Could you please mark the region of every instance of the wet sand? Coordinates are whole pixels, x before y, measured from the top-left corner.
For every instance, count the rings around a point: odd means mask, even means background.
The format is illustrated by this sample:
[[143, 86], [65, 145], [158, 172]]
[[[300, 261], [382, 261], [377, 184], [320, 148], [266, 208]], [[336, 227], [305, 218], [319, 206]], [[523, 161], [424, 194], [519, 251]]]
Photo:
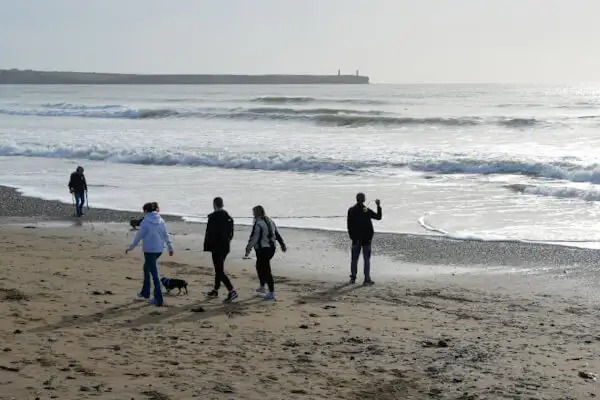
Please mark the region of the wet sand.
[[[511, 243], [464, 242], [404, 235], [379, 235], [374, 266], [375, 286], [347, 285], [346, 243], [343, 234], [300, 230], [283, 230], [291, 251], [275, 256], [278, 302], [263, 302], [252, 292], [256, 285], [253, 262], [239, 259], [248, 228], [238, 228], [228, 268], [241, 297], [231, 306], [203, 298], [214, 279], [208, 256], [200, 250], [203, 228], [200, 224], [170, 223], [177, 251], [176, 256], [160, 258], [160, 270], [165, 276], [183, 278], [190, 283], [190, 295], [167, 295], [165, 308], [156, 308], [134, 299], [141, 286], [141, 253], [125, 255], [123, 250], [132, 236], [125, 223], [100, 223], [129, 216], [64, 223], [42, 223], [23, 212], [6, 215], [3, 210], [0, 231], [3, 253], [0, 264], [0, 399], [133, 399], [496, 399], [585, 399], [598, 395], [595, 374], [600, 372], [599, 310], [594, 299], [594, 251]], [[0, 210], [29, 207], [3, 202]], [[54, 221], [65, 218], [48, 211], [46, 217]]]

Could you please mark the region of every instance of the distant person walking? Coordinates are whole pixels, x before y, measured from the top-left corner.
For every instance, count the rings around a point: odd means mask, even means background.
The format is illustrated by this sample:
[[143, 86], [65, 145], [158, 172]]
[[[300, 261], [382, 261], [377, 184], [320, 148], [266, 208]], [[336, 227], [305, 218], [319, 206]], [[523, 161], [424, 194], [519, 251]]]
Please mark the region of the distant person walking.
[[382, 220], [382, 209], [380, 204], [380, 200], [375, 200], [377, 207], [377, 213], [365, 206], [366, 197], [364, 193], [358, 193], [356, 196], [356, 204], [348, 210], [347, 221], [347, 228], [349, 236], [352, 242], [351, 253], [351, 267], [350, 282], [355, 284], [357, 273], [358, 261], [361, 251], [363, 252], [364, 266], [364, 285], [370, 285], [375, 283], [371, 280], [370, 272], [371, 245], [374, 234], [374, 230], [372, 220]]
[[154, 290], [154, 298], [149, 301], [152, 305], [163, 306], [163, 298], [161, 288], [161, 283], [158, 272], [158, 259], [164, 250], [165, 246], [168, 248], [169, 256], [173, 256], [174, 250], [170, 236], [167, 230], [166, 224], [159, 213], [160, 209], [156, 202], [144, 204], [143, 211], [145, 215], [140, 225], [140, 228], [132, 242], [125, 252], [126, 254], [136, 248], [141, 240], [144, 254], [144, 264], [143, 269], [144, 277], [142, 290], [137, 296], [147, 299], [150, 298], [150, 280], [152, 279]]
[[84, 175], [84, 167], [78, 166], [75, 171], [71, 173], [70, 178], [68, 185], [70, 192], [74, 197], [75, 201], [76, 215], [80, 218], [83, 214], [83, 210], [85, 203], [87, 195], [87, 190], [88, 190], [85, 176]]
[[212, 253], [212, 259], [215, 271], [215, 278], [213, 290], [209, 291], [207, 296], [212, 297], [218, 297], [221, 281], [228, 290], [228, 295], [223, 302], [230, 302], [239, 296], [225, 273], [224, 266], [225, 260], [230, 251], [230, 243], [234, 235], [234, 222], [230, 215], [223, 209], [224, 203], [222, 197], [216, 197], [213, 201], [214, 212], [210, 214], [209, 213], [204, 242], [204, 251]]
[[247, 247], [245, 256], [248, 257], [253, 247], [256, 254], [256, 268], [260, 284], [260, 286], [256, 291], [259, 293], [265, 293], [265, 283], [268, 287], [268, 293], [264, 296], [263, 300], [275, 300], [274, 280], [272, 275], [271, 264], [270, 262], [274, 255], [276, 250], [275, 240], [279, 243], [283, 252], [287, 252], [287, 247], [276, 226], [272, 219], [266, 216], [263, 206], [259, 205], [253, 208], [254, 223]]

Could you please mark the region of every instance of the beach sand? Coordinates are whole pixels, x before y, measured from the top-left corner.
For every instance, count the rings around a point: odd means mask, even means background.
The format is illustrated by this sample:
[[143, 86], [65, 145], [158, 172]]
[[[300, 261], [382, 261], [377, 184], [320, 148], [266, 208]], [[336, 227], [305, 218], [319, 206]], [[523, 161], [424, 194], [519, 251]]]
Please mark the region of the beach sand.
[[[176, 249], [175, 257], [162, 256], [159, 267], [162, 275], [189, 280], [190, 295], [166, 296], [166, 307], [156, 308], [134, 298], [141, 285], [141, 251], [125, 256], [124, 249], [132, 237], [126, 223], [112, 224], [97, 221], [123, 220], [123, 213], [77, 223], [43, 223], [31, 217], [31, 199], [14, 196], [15, 205], [4, 203], [0, 211], [21, 207], [22, 212], [1, 212], [0, 240], [3, 244], [0, 271], [0, 399], [323, 399], [588, 399], [599, 395], [594, 377], [600, 370], [600, 313], [593, 296], [595, 251], [507, 243], [493, 244], [396, 235], [379, 235], [379, 251], [387, 255], [373, 258], [375, 286], [348, 285], [343, 234], [282, 229], [290, 248], [289, 254], [278, 254], [274, 260], [278, 302], [264, 302], [252, 292], [256, 285], [253, 261], [240, 260], [243, 249], [233, 250], [227, 268], [241, 297], [233, 304], [223, 305], [220, 299], [206, 300], [203, 295], [212, 285], [213, 274], [208, 255], [200, 251], [203, 226], [171, 221]], [[320, 260], [340, 260], [341, 266], [322, 274], [315, 266]], [[382, 279], [377, 265], [397, 265], [396, 274]], [[242, 245], [249, 229], [239, 227], [233, 249]], [[485, 273], [474, 265], [502, 268]], [[422, 265], [421, 275], [405, 265]], [[9, 191], [2, 189], [0, 197], [6, 201]], [[298, 263], [305, 257], [309, 261], [304, 269]], [[39, 207], [61, 207], [43, 202]]]

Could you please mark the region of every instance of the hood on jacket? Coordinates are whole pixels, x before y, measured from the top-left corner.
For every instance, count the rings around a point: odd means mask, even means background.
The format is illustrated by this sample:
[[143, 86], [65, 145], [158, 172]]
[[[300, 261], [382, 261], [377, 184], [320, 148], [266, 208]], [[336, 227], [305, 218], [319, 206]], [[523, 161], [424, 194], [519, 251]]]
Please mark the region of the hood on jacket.
[[147, 213], [142, 222], [146, 222], [147, 220], [147, 223], [158, 224], [164, 223], [164, 221], [158, 212], [154, 211], [155, 212]]

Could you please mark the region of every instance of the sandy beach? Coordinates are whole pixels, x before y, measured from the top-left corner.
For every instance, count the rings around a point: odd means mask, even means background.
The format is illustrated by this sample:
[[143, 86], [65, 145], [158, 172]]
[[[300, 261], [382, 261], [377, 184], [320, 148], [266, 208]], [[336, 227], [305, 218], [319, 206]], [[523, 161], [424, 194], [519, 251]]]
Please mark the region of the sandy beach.
[[190, 295], [166, 296], [166, 307], [156, 308], [134, 298], [141, 285], [141, 253], [125, 255], [123, 250], [132, 237], [126, 222], [131, 214], [98, 209], [78, 223], [69, 218], [70, 205], [21, 197], [17, 192], [3, 187], [0, 191], [0, 239], [3, 244], [0, 281], [0, 399], [300, 399], [584, 399], [596, 397], [600, 342], [595, 266], [597, 251], [514, 243], [467, 242], [405, 235], [378, 235], [373, 266], [376, 286], [347, 285], [347, 245], [343, 233], [282, 229], [291, 251], [274, 259], [278, 301], [264, 302], [252, 292], [256, 286], [253, 262], [240, 259], [249, 228], [238, 227], [227, 267], [241, 296], [234, 304], [223, 305], [220, 299], [207, 300], [204, 296], [214, 278], [208, 255], [200, 251], [204, 226], [171, 219], [170, 226], [176, 248], [176, 256], [160, 258], [160, 274], [189, 281]]

